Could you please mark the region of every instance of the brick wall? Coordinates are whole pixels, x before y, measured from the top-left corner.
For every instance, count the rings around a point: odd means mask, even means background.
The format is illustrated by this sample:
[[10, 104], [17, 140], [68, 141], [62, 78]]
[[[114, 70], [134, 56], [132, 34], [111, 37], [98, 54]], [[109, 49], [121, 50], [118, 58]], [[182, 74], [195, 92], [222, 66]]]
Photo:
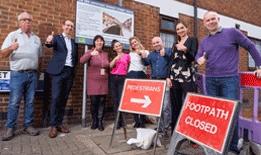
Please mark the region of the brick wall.
[[[254, 24], [260, 26], [261, 26], [261, 9], [260, 11], [261, 5], [260, 0], [239, 0], [241, 1], [235, 0], [197, 0], [197, 6], [204, 9], [208, 10], [212, 10], [216, 11], [221, 14], [227, 16], [237, 19]], [[193, 1], [194, 0], [179, 0], [179, 1], [190, 4], [192, 5]]]
[[[0, 46], [8, 33], [17, 29], [18, 28], [17, 21], [17, 15], [23, 11], [27, 11], [33, 15], [33, 30], [41, 39], [44, 43], [46, 36], [53, 31], [57, 33], [61, 32], [61, 26], [64, 20], [69, 19], [75, 21], [75, 0], [36, 0], [28, 1], [14, 0], [12, 1], [0, 1]], [[125, 1], [123, 5], [130, 9], [135, 9], [135, 34], [139, 37], [146, 48], [150, 48], [151, 38], [155, 35], [159, 35], [159, 9], [139, 3], [131, 1]], [[65, 120], [69, 123], [76, 123], [81, 121], [82, 99], [83, 68], [84, 67], [80, 63], [77, 67], [77, 71], [72, 90], [67, 103]], [[50, 80], [47, 76], [46, 85], [46, 91], [45, 95], [41, 94], [37, 94], [35, 104], [35, 126], [41, 126], [43, 122], [42, 118], [44, 115], [48, 115], [48, 106], [50, 103]], [[3, 128], [6, 118], [7, 107], [9, 98], [9, 93], [0, 93], [0, 128]], [[52, 55], [52, 51], [44, 47], [43, 64], [40, 71], [44, 72]], [[110, 102], [110, 97], [108, 97], [106, 108], [107, 110], [106, 119], [112, 119], [112, 105]], [[5, 60], [0, 60], [0, 70], [9, 70], [9, 64], [7, 59]], [[21, 103], [18, 122], [19, 126], [23, 124], [23, 103]], [[90, 102], [88, 98], [87, 105], [87, 119], [90, 118], [89, 106]], [[79, 55], [81, 56], [84, 50], [82, 45], [79, 48]], [[107, 3], [115, 4], [116, 0], [111, 0]], [[106, 49], [109, 53], [109, 49]]]

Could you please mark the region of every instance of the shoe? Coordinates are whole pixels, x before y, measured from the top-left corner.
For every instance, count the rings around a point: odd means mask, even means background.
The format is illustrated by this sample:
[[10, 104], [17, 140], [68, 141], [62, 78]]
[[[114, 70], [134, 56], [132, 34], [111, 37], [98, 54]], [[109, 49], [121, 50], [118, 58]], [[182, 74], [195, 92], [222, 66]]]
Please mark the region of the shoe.
[[58, 132], [65, 133], [69, 133], [71, 131], [68, 129], [69, 128], [63, 125], [59, 125], [61, 126], [57, 126], [56, 128]]
[[139, 127], [141, 128], [145, 128], [145, 123], [140, 123]]
[[122, 127], [122, 123], [120, 122], [118, 122], [116, 129], [118, 130]]
[[30, 127], [24, 128], [24, 131], [31, 136], [36, 136], [40, 134], [40, 132], [33, 127], [32, 126], [28, 126]]
[[98, 130], [103, 131], [104, 129], [103, 122], [100, 120], [99, 119], [98, 126]]
[[2, 141], [7, 141], [11, 140], [14, 136], [14, 129], [12, 128], [7, 128], [7, 130], [3, 137], [2, 136]]
[[98, 124], [96, 120], [94, 119], [92, 120], [91, 129], [94, 130], [98, 128]]
[[135, 122], [134, 126], [132, 127], [137, 128], [140, 126], [139, 123]]
[[53, 138], [57, 137], [57, 131], [56, 127], [51, 127], [49, 131], [49, 132], [48, 136], [51, 138]]

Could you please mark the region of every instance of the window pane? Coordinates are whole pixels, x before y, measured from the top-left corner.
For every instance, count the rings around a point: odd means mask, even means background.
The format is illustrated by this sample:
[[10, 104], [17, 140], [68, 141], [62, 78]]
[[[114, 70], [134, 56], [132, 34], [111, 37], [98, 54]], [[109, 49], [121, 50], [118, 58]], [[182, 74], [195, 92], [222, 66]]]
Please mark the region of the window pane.
[[161, 19], [161, 29], [175, 31], [175, 25], [173, 21], [169, 21], [167, 20]]
[[160, 37], [161, 37], [164, 44], [166, 48], [172, 48], [172, 46], [175, 41], [175, 35], [173, 34], [164, 33], [160, 33]]

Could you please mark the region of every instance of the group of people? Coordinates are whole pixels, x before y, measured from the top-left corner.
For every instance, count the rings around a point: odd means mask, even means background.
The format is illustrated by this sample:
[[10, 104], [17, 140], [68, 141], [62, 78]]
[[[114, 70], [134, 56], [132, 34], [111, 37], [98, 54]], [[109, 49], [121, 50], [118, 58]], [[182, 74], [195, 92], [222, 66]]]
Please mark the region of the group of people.
[[[91, 104], [91, 112], [92, 120], [91, 129], [104, 130], [103, 120], [104, 116], [104, 110], [107, 95], [111, 92], [115, 113], [117, 112], [123, 88], [124, 82], [126, 78], [140, 79], [146, 79], [146, 66], [150, 66], [151, 72], [151, 79], [160, 80], [166, 80], [168, 88], [166, 89], [163, 104], [162, 119], [159, 131], [164, 132], [170, 125], [172, 131], [174, 130], [183, 102], [187, 92], [197, 92], [195, 81], [195, 64], [201, 65], [206, 64], [206, 86], [207, 94], [211, 96], [216, 96], [231, 99], [239, 100], [239, 77], [238, 73], [239, 57], [238, 47], [241, 46], [248, 50], [256, 63], [257, 69], [255, 72], [257, 77], [261, 78], [261, 57], [255, 46], [248, 38], [235, 28], [223, 28], [219, 23], [219, 16], [217, 12], [209, 11], [204, 14], [203, 21], [204, 25], [209, 33], [201, 42], [198, 49], [198, 40], [188, 35], [188, 28], [184, 22], [177, 22], [176, 27], [177, 37], [172, 49], [165, 48], [162, 39], [157, 36], [152, 38], [152, 44], [153, 50], [150, 52], [143, 47], [139, 38], [132, 36], [129, 40], [130, 47], [129, 52], [124, 51], [122, 43], [115, 39], [111, 43], [112, 50], [116, 56], [110, 59], [108, 52], [104, 51], [105, 41], [102, 35], [96, 35], [93, 40], [93, 48], [85, 52], [80, 58], [80, 63], [87, 63], [87, 93], [90, 98]], [[40, 133], [32, 126], [33, 118], [33, 103], [37, 81], [37, 72], [42, 54], [42, 45], [39, 38], [31, 31], [32, 27], [32, 17], [28, 12], [23, 12], [18, 17], [19, 25], [19, 29], [9, 34], [3, 43], [0, 54], [0, 57], [9, 57], [11, 74], [10, 85], [10, 95], [6, 127], [7, 131], [2, 140], [10, 140], [14, 135], [19, 106], [22, 97], [24, 97], [25, 103], [24, 130], [30, 135], [35, 136]], [[52, 81], [52, 96], [50, 110], [50, 123], [49, 138], [55, 138], [58, 132], [67, 133], [71, 131], [67, 127], [62, 124], [63, 120], [66, 104], [73, 82], [78, 58], [77, 45], [71, 36], [74, 26], [73, 21], [67, 20], [62, 25], [63, 33], [56, 35], [52, 34], [47, 37], [45, 44], [46, 47], [53, 48], [53, 56], [49, 63], [46, 71], [50, 74]], [[134, 114], [134, 128], [145, 127], [145, 115]], [[237, 143], [238, 139], [237, 134], [237, 122], [230, 150], [238, 153]], [[117, 130], [125, 126], [124, 116], [120, 115], [118, 124], [116, 124]]]

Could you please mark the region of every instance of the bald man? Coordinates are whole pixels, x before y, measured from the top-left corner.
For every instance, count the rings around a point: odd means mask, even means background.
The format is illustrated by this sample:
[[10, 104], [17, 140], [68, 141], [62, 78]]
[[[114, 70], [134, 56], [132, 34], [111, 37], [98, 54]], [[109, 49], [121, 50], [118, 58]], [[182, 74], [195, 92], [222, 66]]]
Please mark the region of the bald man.
[[39, 59], [42, 54], [41, 42], [38, 36], [35, 35], [32, 31], [32, 16], [26, 12], [22, 12], [18, 17], [19, 29], [8, 34], [2, 45], [0, 57], [9, 57], [10, 61], [10, 68], [11, 72], [10, 81], [10, 92], [8, 108], [7, 120], [6, 124], [7, 130], [2, 139], [3, 141], [7, 141], [13, 138], [16, 125], [16, 120], [18, 116], [19, 105], [23, 96], [25, 101], [24, 112], [24, 131], [30, 135], [33, 136], [39, 135], [39, 131], [32, 127], [33, 120], [33, 116], [34, 108], [33, 104], [34, 100], [35, 92], [37, 86], [38, 78], [37, 72], [39, 64]]
[[[164, 45], [162, 39], [157, 36], [152, 38], [152, 46], [154, 50], [150, 52], [148, 56], [145, 52], [141, 54], [144, 62], [144, 65], [150, 65], [151, 69], [151, 78], [157, 80], [165, 80], [168, 78], [170, 70], [172, 51], [172, 49], [170, 49], [164, 48]], [[161, 117], [160, 125], [159, 130], [158, 128], [160, 134], [164, 136], [165, 135], [167, 134], [167, 128], [169, 127], [171, 120], [171, 114], [170, 97], [170, 93], [169, 88], [166, 88], [166, 90], [163, 103], [163, 109]]]
[[[206, 86], [207, 94], [211, 96], [223, 97], [223, 98], [239, 100], [239, 72], [238, 68], [239, 64], [239, 54], [238, 47], [240, 46], [246, 49], [250, 53], [254, 60], [256, 64], [257, 68], [256, 73], [257, 77], [261, 78], [261, 57], [254, 44], [243, 34], [238, 30], [234, 28], [222, 28], [220, 25], [220, 18], [217, 12], [209, 11], [204, 14], [203, 21], [204, 25], [209, 32], [209, 34], [204, 38], [200, 44], [196, 59], [199, 65], [206, 63]], [[230, 146], [230, 150], [236, 153], [240, 153], [237, 147], [238, 140], [237, 127], [237, 120], [236, 122], [234, 135]]]

